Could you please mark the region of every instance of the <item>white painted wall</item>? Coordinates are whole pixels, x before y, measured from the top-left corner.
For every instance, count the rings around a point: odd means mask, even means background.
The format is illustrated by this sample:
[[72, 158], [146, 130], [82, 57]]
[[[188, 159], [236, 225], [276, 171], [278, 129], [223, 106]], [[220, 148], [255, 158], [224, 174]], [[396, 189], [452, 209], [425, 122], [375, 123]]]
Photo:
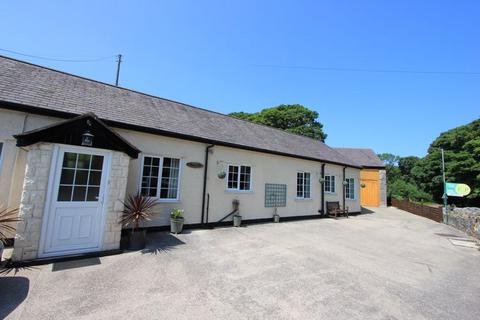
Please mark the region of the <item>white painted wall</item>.
[[[240, 211], [244, 219], [272, 218], [273, 208], [264, 208], [264, 193], [265, 183], [278, 183], [287, 184], [287, 207], [277, 209], [280, 216], [296, 216], [317, 214], [321, 207], [320, 188], [321, 163], [317, 162], [225, 147], [215, 146], [209, 157], [209, 173], [207, 183], [207, 191], [210, 195], [209, 222], [217, 221], [232, 210], [232, 199], [240, 199]], [[181, 158], [180, 187], [180, 196], [178, 202], [159, 203], [156, 218], [145, 225], [150, 226], [161, 226], [169, 224], [169, 213], [172, 208], [180, 208], [185, 210], [185, 219], [188, 224], [200, 223], [203, 181], [203, 168], [191, 168], [186, 166], [186, 162], [204, 162], [206, 144], [121, 129], [114, 129], [122, 136], [147, 155]], [[0, 109], [0, 139], [6, 139], [10, 144], [4, 155], [4, 165], [0, 174], [0, 184], [4, 189], [0, 194], [0, 201], [6, 201], [11, 205], [19, 204], [25, 168], [24, 151], [16, 147], [12, 135], [21, 133], [25, 122], [25, 132], [61, 120], [49, 117], [30, 115], [25, 119], [25, 113]], [[226, 192], [226, 179], [219, 179], [217, 175], [218, 171], [227, 169], [228, 163], [252, 166], [252, 192]], [[296, 200], [296, 171], [306, 171], [311, 173], [311, 200]], [[342, 175], [342, 166], [326, 164], [326, 173], [336, 175], [336, 194], [326, 194], [325, 201], [342, 201], [343, 194]], [[141, 157], [130, 162], [127, 190], [127, 194], [137, 193], [140, 181]], [[346, 168], [346, 176], [355, 178], [356, 200], [345, 200], [351, 212], [360, 211], [359, 190], [360, 169]]]
[[28, 114], [23, 112], [17, 112], [0, 108], [0, 141], [4, 142], [4, 147], [2, 153], [3, 158], [0, 169], [0, 204], [12, 208], [16, 208], [19, 206], [25, 172], [26, 160], [26, 151], [16, 147], [16, 141], [12, 135], [39, 128], [60, 120], [56, 118]]

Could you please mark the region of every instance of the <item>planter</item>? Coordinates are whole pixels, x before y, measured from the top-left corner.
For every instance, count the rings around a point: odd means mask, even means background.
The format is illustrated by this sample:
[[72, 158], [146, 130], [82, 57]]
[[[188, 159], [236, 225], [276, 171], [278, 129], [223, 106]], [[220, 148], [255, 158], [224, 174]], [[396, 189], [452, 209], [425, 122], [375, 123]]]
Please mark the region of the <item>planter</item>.
[[276, 214], [276, 215], [273, 216], [273, 219], [274, 223], [279, 223], [280, 221], [280, 216]]
[[184, 220], [184, 218], [179, 218], [173, 219], [174, 218], [170, 219], [170, 229], [171, 233], [177, 234], [182, 232], [183, 228]]
[[233, 218], [233, 226], [236, 227], [240, 227], [241, 225], [242, 216], [240, 215], [234, 215]]
[[127, 248], [130, 250], [140, 250], [145, 248], [146, 240], [146, 230], [136, 230], [130, 232], [128, 240], [128, 244]]

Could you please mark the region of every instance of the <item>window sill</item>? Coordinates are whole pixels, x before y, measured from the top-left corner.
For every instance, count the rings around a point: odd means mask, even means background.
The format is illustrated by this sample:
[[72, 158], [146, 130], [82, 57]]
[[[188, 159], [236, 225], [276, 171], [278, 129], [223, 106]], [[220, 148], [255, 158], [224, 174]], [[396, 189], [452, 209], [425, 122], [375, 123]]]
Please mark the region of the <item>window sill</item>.
[[355, 201], [358, 199], [345, 198], [347, 201]]
[[332, 195], [336, 196], [338, 194], [335, 192], [329, 192], [325, 191], [324, 193], [327, 195]]
[[253, 193], [253, 190], [238, 190], [230, 189], [226, 189], [225, 192], [228, 193]]
[[310, 198], [300, 198], [296, 197], [295, 200], [296, 201], [301, 201], [299, 202], [306, 201], [311, 201], [314, 199]]
[[155, 199], [157, 203], [178, 203], [182, 201], [179, 199], [166, 199], [155, 197], [150, 197], [148, 198]]

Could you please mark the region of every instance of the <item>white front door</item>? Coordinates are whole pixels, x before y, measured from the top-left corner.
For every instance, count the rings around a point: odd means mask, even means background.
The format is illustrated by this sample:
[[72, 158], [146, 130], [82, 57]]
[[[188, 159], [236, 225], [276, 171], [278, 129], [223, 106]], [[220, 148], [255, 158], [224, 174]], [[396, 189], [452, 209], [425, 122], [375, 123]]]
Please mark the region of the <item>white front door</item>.
[[49, 201], [46, 207], [45, 217], [42, 235], [43, 245], [40, 256], [55, 256], [95, 251], [100, 249], [104, 232], [103, 228], [104, 222], [103, 206], [108, 179], [110, 163], [110, 153], [90, 148], [62, 146], [58, 148], [56, 160], [52, 167], [53, 174], [49, 192]]

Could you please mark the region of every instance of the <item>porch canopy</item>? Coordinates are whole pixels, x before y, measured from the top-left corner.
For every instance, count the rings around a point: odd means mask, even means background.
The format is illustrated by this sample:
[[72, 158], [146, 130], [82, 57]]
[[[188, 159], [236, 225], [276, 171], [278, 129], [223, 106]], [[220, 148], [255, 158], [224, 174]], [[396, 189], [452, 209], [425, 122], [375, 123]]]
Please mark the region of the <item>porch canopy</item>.
[[28, 146], [40, 142], [46, 142], [82, 146], [82, 135], [87, 134], [93, 135], [93, 143], [89, 147], [118, 151], [123, 152], [133, 158], [138, 158], [139, 150], [114, 131], [104, 123], [93, 113], [87, 113], [77, 117], [56, 123], [20, 134], [14, 135], [18, 147]]

